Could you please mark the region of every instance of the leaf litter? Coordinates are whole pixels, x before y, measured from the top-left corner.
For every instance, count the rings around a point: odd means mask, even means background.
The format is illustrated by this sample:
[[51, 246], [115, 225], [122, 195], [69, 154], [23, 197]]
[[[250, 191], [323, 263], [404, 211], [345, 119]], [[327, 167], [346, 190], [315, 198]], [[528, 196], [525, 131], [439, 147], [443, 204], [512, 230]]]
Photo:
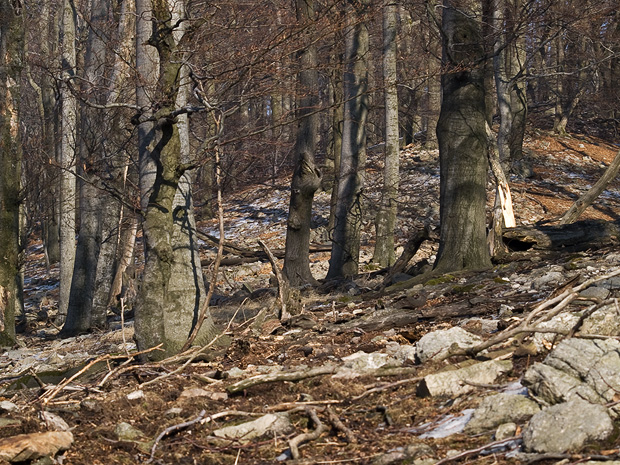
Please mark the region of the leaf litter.
[[[302, 289], [303, 317], [284, 326], [274, 317], [277, 305], [273, 292], [251, 297], [245, 286], [257, 289], [270, 287], [270, 268], [263, 263], [225, 268], [218, 286], [219, 304], [211, 308], [221, 328], [228, 328], [220, 343], [153, 364], [135, 363], [132, 320], [121, 324], [111, 317], [109, 331], [59, 340], [54, 322], [58, 269], [46, 268], [41, 243], [33, 238], [25, 264], [26, 312], [18, 347], [0, 354], [0, 438], [43, 433], [68, 424], [74, 442], [44, 454], [57, 463], [81, 464], [139, 463], [214, 464], [291, 462], [306, 463], [512, 463], [618, 458], [620, 445], [616, 438], [583, 445], [583, 449], [554, 455], [542, 453], [523, 455], [520, 432], [525, 423], [516, 424], [514, 437], [495, 441], [495, 430], [471, 436], [461, 431], [483, 398], [511, 388], [514, 395], [525, 395], [520, 380], [527, 369], [544, 360], [562, 338], [578, 334], [580, 328], [548, 326], [541, 343], [535, 345], [530, 328], [568, 313], [582, 316], [603, 309], [602, 302], [578, 300], [576, 286], [615, 272], [620, 266], [620, 254], [611, 246], [576, 253], [526, 254], [483, 273], [460, 273], [447, 279], [391, 287], [379, 293], [382, 277], [366, 265], [351, 288]], [[576, 197], [572, 189], [584, 190], [601, 172], [601, 163], [610, 164], [616, 148], [584, 137], [556, 139], [543, 134], [529, 137], [526, 144], [534, 167], [533, 179], [513, 179], [513, 195], [518, 224], [530, 224], [560, 216]], [[226, 238], [242, 247], [255, 248], [254, 238], [261, 238], [273, 249], [283, 248], [286, 228], [287, 192], [262, 185], [228, 197], [226, 204]], [[425, 219], [438, 224], [438, 154], [410, 146], [403, 153], [400, 214], [397, 238], [402, 244]], [[489, 360], [510, 361], [512, 368], [489, 384], [460, 379], [452, 384], [471, 383], [465, 393], [424, 396], [419, 387], [432, 374], [458, 371]], [[416, 344], [423, 336], [457, 327], [484, 341], [474, 348], [453, 343], [438, 356], [420, 364], [415, 356]], [[615, 181], [604, 195], [605, 205], [596, 204], [586, 216], [610, 220], [619, 213], [618, 185]], [[315, 202], [314, 238], [323, 239], [330, 195], [320, 192]], [[604, 287], [611, 292], [603, 301], [613, 303], [620, 292], [620, 280], [613, 275], [584, 287]], [[362, 263], [368, 263], [372, 253], [372, 214], [364, 226]], [[324, 277], [328, 252], [313, 254], [312, 265], [316, 278]], [[433, 261], [437, 243], [428, 241], [411, 262]], [[369, 186], [380, 185], [380, 161], [370, 160]], [[281, 428], [270, 428], [275, 414], [287, 417]], [[204, 232], [217, 232], [214, 222], [204, 221], [199, 224]], [[225, 437], [214, 433], [225, 428], [238, 434]], [[369, 187], [369, 206], [377, 187]], [[268, 424], [261, 432], [251, 428], [258, 424]], [[203, 243], [205, 256], [212, 254]]]

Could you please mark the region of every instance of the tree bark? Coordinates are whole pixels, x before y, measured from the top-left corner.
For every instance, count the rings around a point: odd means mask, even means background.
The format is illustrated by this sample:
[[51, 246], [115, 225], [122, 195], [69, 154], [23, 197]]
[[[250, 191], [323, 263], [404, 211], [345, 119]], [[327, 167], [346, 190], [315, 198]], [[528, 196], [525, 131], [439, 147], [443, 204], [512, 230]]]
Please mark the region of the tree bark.
[[[143, 228], [145, 251], [145, 263], [135, 321], [136, 339], [140, 350], [163, 344], [163, 351], [149, 356], [157, 358], [174, 354], [182, 348], [196, 323], [204, 294], [201, 290], [202, 274], [196, 253], [196, 244], [190, 212], [192, 205], [182, 162], [182, 142], [177, 121], [170, 116], [177, 103], [183, 57], [178, 47], [178, 39], [172, 35], [179, 23], [172, 17], [183, 18], [178, 9], [174, 13], [169, 5], [147, 0], [136, 0], [137, 30], [137, 67], [143, 85], [138, 85], [139, 106], [143, 108], [143, 115], [156, 121], [153, 125], [149, 120], [140, 124], [139, 138], [140, 160], [140, 185], [144, 215]], [[214, 336], [214, 330], [209, 317], [195, 341], [201, 346]]]
[[399, 129], [397, 83], [397, 3], [387, 3], [383, 9], [383, 68], [385, 111], [385, 162], [380, 206], [376, 218], [376, 238], [373, 261], [384, 267], [393, 265], [395, 261], [394, 234], [398, 204], [399, 182]]
[[64, 0], [62, 22], [62, 77], [61, 92], [62, 112], [61, 117], [60, 182], [59, 196], [60, 200], [60, 284], [57, 324], [64, 324], [66, 317], [69, 303], [76, 249], [75, 235], [76, 231], [76, 176], [75, 178], [77, 143], [77, 99], [69, 87], [76, 74], [76, 50], [75, 46], [76, 34], [74, 3], [70, 0]]
[[20, 89], [24, 44], [24, 25], [20, 2], [1, 0], [0, 5], [0, 69], [0, 255], [2, 259], [0, 263], [0, 347], [12, 346], [15, 342], [15, 314], [21, 300], [20, 255], [20, 240], [21, 166], [20, 95]]
[[524, 54], [524, 40], [516, 29], [521, 7], [521, 0], [495, 0], [493, 15], [493, 25], [495, 31], [499, 31], [494, 45], [494, 72], [500, 120], [500, 124], [497, 141], [500, 159], [505, 171], [509, 171], [514, 163], [518, 164], [522, 162], [523, 142], [527, 112], [527, 103], [525, 91]]
[[[298, 95], [298, 125], [295, 149], [295, 168], [292, 179], [286, 240], [283, 274], [292, 287], [315, 282], [310, 269], [309, 259], [310, 229], [314, 194], [321, 184], [322, 175], [315, 163], [315, 155], [318, 139], [318, 116], [316, 112], [319, 101], [319, 92], [317, 51], [312, 39], [308, 33], [305, 47], [299, 52]], [[314, 22], [314, 0], [296, 0], [297, 21], [301, 24]]]
[[369, 0], [362, 0], [349, 8], [347, 16], [348, 23], [345, 40], [345, 71], [343, 79], [344, 93], [344, 120], [342, 146], [339, 175], [338, 192], [330, 264], [327, 276], [329, 279], [352, 276], [358, 273], [359, 265], [360, 238], [362, 219], [362, 192], [365, 176], [366, 150], [366, 123], [368, 111], [368, 68], [367, 64], [369, 45], [368, 28], [364, 15], [369, 4]]
[[457, 2], [445, 0], [443, 14], [443, 68], [442, 83], [443, 99], [437, 130], [440, 156], [440, 243], [435, 268], [442, 273], [458, 270], [488, 268], [491, 264], [486, 239], [486, 186], [488, 165], [487, 158], [485, 99], [483, 58], [484, 52], [480, 29], [480, 11], [476, 1]]

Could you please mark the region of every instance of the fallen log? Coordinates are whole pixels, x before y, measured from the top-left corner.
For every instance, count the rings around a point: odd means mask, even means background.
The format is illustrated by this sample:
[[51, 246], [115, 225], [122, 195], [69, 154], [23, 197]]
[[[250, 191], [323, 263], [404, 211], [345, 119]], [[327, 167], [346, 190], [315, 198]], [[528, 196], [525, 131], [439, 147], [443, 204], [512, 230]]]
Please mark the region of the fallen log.
[[504, 242], [512, 252], [531, 250], [553, 250], [578, 251], [605, 246], [616, 245], [620, 240], [620, 220], [613, 221], [591, 220], [584, 220], [568, 224], [560, 225], [548, 225], [520, 226], [506, 229], [503, 234]]
[[[248, 248], [240, 247], [229, 241], [224, 241], [224, 245], [223, 249], [226, 254], [233, 255], [237, 258], [227, 257], [222, 260], [222, 265], [226, 266], [230, 266], [259, 261], [264, 262], [268, 262], [269, 258], [267, 254], [264, 250], [257, 248]], [[210, 246], [217, 248], [219, 240], [217, 237], [202, 232], [198, 232], [198, 237]], [[331, 244], [311, 244], [309, 249], [310, 253], [328, 252], [331, 251]], [[285, 252], [283, 249], [271, 250], [275, 258], [283, 259]], [[202, 267], [208, 266], [212, 263], [213, 259], [204, 259], [200, 262]]]

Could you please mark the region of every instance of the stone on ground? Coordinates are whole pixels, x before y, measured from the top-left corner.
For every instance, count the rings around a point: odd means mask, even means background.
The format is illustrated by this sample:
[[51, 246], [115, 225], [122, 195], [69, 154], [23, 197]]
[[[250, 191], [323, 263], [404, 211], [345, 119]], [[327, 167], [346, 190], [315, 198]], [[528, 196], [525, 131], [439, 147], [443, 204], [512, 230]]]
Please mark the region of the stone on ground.
[[534, 415], [523, 431], [523, 445], [525, 450], [529, 452], [546, 453], [556, 453], [575, 452], [580, 450], [589, 442], [603, 441], [609, 437], [613, 431], [613, 424], [605, 406], [590, 403], [580, 399], [576, 399], [549, 407]]

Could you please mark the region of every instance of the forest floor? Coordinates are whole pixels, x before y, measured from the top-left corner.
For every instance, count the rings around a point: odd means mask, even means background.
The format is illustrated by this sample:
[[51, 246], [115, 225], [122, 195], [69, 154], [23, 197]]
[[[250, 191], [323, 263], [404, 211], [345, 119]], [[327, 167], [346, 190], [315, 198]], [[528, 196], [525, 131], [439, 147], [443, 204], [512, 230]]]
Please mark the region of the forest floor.
[[[111, 318], [110, 331], [58, 340], [53, 322], [57, 292], [57, 269], [46, 270], [40, 241], [33, 240], [26, 257], [26, 324], [19, 336], [19, 347], [0, 354], [0, 458], [2, 439], [21, 434], [70, 429], [74, 441], [64, 453], [37, 463], [92, 464], [234, 464], [285, 463], [323, 464], [458, 463], [502, 464], [535, 461], [539, 463], [578, 463], [592, 454], [612, 458], [620, 454], [618, 434], [606, 443], [590, 444], [580, 453], [530, 457], [519, 455], [520, 423], [509, 447], [492, 446], [495, 430], [477, 434], [445, 434], [445, 421], [463, 419], [463, 412], [476, 407], [482, 398], [519, 381], [527, 368], [547, 355], [555, 340], [532, 345], [528, 339], [502, 341], [499, 359], [511, 361], [511, 368], [492, 384], [478, 384], [463, 392], [429, 396], [420, 391], [420, 380], [431, 374], [468, 365], [474, 357], [463, 355], [422, 363], [413, 355], [416, 343], [427, 333], [459, 326], [484, 340], [498, 336], [507, 326], [526, 319], [531, 310], [563, 288], [620, 268], [620, 250], [611, 245], [580, 251], [526, 252], [482, 272], [456, 274], [418, 283], [404, 282], [379, 291], [384, 276], [369, 263], [372, 255], [373, 213], [369, 211], [363, 234], [362, 272], [352, 284], [301, 290], [302, 314], [283, 327], [275, 316], [278, 309], [272, 285], [270, 263], [259, 262], [223, 267], [211, 311], [226, 335], [211, 347], [159, 363], [143, 365], [131, 362], [133, 323]], [[602, 140], [583, 135], [560, 137], [533, 130], [526, 139], [526, 154], [533, 166], [532, 178], [510, 180], [518, 226], [556, 219], [601, 176], [619, 148]], [[288, 194], [286, 187], [260, 185], [226, 197], [225, 211], [226, 239], [242, 247], [257, 248], [256, 239], [263, 239], [272, 250], [284, 248]], [[402, 153], [400, 214], [396, 240], [402, 245], [425, 221], [438, 226], [439, 171], [437, 153], [410, 146]], [[620, 212], [620, 183], [615, 180], [583, 217], [618, 221]], [[367, 206], [376, 205], [381, 168], [379, 150], [369, 152]], [[330, 196], [323, 192], [316, 197], [314, 241], [323, 244]], [[433, 261], [438, 243], [427, 240], [410, 263], [417, 271]], [[255, 435], [253, 428], [226, 434], [222, 428], [258, 418], [269, 424]], [[323, 252], [311, 255], [314, 277], [322, 279], [327, 271], [329, 253]], [[235, 393], [235, 383], [271, 373], [277, 380], [258, 378]], [[215, 234], [218, 222], [209, 220], [198, 225], [205, 232]], [[291, 441], [300, 441], [299, 458], [292, 459]], [[361, 351], [371, 355], [367, 364], [357, 361]], [[205, 262], [215, 253], [204, 246]], [[493, 186], [489, 182], [489, 207], [493, 199]], [[617, 297], [620, 287], [608, 289]], [[390, 368], [384, 360], [399, 361]]]

